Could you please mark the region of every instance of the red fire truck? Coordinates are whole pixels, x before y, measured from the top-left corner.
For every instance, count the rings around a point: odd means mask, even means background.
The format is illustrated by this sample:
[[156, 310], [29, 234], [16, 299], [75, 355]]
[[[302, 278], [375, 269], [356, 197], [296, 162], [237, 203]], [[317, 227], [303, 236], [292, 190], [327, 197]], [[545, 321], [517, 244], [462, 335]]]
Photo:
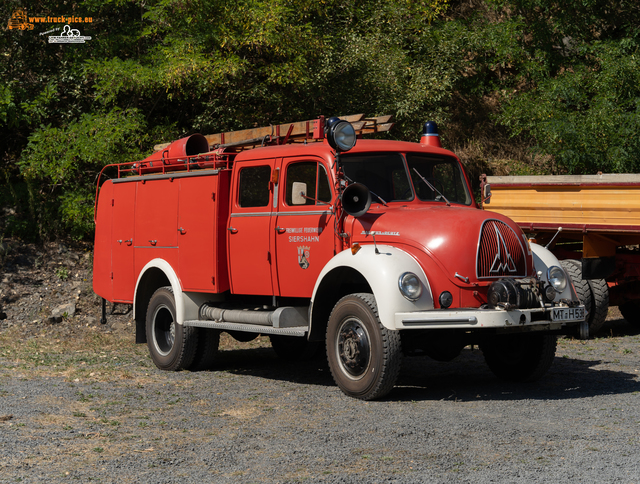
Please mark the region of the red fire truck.
[[364, 134], [388, 130], [390, 118], [331, 118], [208, 136], [194, 135], [164, 146], [148, 158], [131, 164], [110, 165], [102, 171], [95, 208], [94, 291], [106, 301], [133, 304], [137, 343], [147, 343], [153, 362], [163, 370], [196, 369], [212, 366], [222, 330], [243, 341], [268, 334], [277, 355], [289, 359], [303, 358], [324, 347], [334, 380], [346, 395], [367, 400], [385, 396], [396, 383], [403, 354], [425, 354], [439, 361], [451, 361], [468, 345], [479, 345], [490, 369], [500, 378], [515, 381], [538, 380], [553, 363], [557, 335], [576, 333], [586, 316], [571, 281], [552, 252], [527, 240], [519, 226], [505, 216], [481, 210], [473, 198], [467, 174], [459, 159], [451, 152], [441, 148], [435, 123], [426, 122], [420, 143], [361, 139]]

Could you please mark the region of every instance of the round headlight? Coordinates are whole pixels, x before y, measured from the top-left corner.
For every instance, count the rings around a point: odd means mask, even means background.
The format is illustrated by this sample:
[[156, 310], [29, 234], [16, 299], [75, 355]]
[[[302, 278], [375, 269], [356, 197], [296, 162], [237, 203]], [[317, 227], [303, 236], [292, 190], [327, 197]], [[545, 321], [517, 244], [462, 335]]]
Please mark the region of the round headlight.
[[551, 266], [547, 272], [547, 278], [550, 285], [559, 293], [563, 291], [567, 287], [567, 282], [566, 275], [563, 269], [557, 266]]
[[344, 152], [348, 151], [354, 147], [356, 143], [356, 135], [355, 130], [349, 122], [335, 117], [328, 119], [325, 127], [325, 131], [328, 143], [334, 149], [339, 152]]
[[411, 301], [415, 301], [421, 296], [422, 290], [422, 286], [420, 281], [418, 277], [412, 273], [408, 272], [401, 275], [399, 279], [399, 288], [401, 292], [404, 297]]

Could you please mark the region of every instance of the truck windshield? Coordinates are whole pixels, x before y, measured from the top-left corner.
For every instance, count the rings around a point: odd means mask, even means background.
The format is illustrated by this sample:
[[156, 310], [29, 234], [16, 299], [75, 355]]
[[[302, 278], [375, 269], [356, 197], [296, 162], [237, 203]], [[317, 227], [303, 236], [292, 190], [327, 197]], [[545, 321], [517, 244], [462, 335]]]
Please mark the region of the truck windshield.
[[[471, 197], [458, 161], [452, 158], [436, 157], [418, 153], [408, 153], [406, 157], [413, 184], [420, 200], [429, 201], [433, 200], [442, 201], [441, 194], [452, 203], [471, 204]], [[419, 175], [427, 179], [436, 191], [423, 182]]]
[[[419, 200], [426, 201], [445, 201], [442, 196], [453, 203], [471, 204], [471, 198], [463, 175], [458, 162], [454, 159], [440, 156], [436, 157], [420, 153], [409, 153], [405, 155], [398, 153], [373, 153], [369, 154], [343, 154], [341, 158], [344, 173], [351, 181], [361, 183], [367, 186], [374, 196], [382, 199], [386, 202], [395, 201], [408, 201], [414, 199], [414, 189]], [[424, 182], [415, 170], [431, 184], [435, 191]]]

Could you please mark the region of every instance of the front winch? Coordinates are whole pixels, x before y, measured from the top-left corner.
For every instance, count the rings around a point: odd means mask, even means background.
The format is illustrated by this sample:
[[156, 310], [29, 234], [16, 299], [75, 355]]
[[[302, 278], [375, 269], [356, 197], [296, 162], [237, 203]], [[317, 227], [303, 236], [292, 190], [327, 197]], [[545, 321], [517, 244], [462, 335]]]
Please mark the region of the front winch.
[[508, 278], [504, 278], [492, 283], [489, 288], [487, 296], [489, 305], [494, 308], [498, 307], [509, 310], [512, 309], [523, 309], [540, 307], [540, 303], [536, 284], [529, 281], [523, 282]]

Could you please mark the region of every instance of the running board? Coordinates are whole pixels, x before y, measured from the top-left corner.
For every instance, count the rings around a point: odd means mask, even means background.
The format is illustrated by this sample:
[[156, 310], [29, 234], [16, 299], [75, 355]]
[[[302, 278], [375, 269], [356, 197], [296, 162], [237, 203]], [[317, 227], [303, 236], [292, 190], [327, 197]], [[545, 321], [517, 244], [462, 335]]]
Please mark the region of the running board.
[[274, 334], [303, 337], [307, 335], [309, 329], [308, 326], [303, 326], [279, 328], [254, 324], [209, 321], [205, 320], [188, 320], [183, 322], [183, 326], [216, 329], [227, 331], [238, 331], [254, 333], [269, 334]]

